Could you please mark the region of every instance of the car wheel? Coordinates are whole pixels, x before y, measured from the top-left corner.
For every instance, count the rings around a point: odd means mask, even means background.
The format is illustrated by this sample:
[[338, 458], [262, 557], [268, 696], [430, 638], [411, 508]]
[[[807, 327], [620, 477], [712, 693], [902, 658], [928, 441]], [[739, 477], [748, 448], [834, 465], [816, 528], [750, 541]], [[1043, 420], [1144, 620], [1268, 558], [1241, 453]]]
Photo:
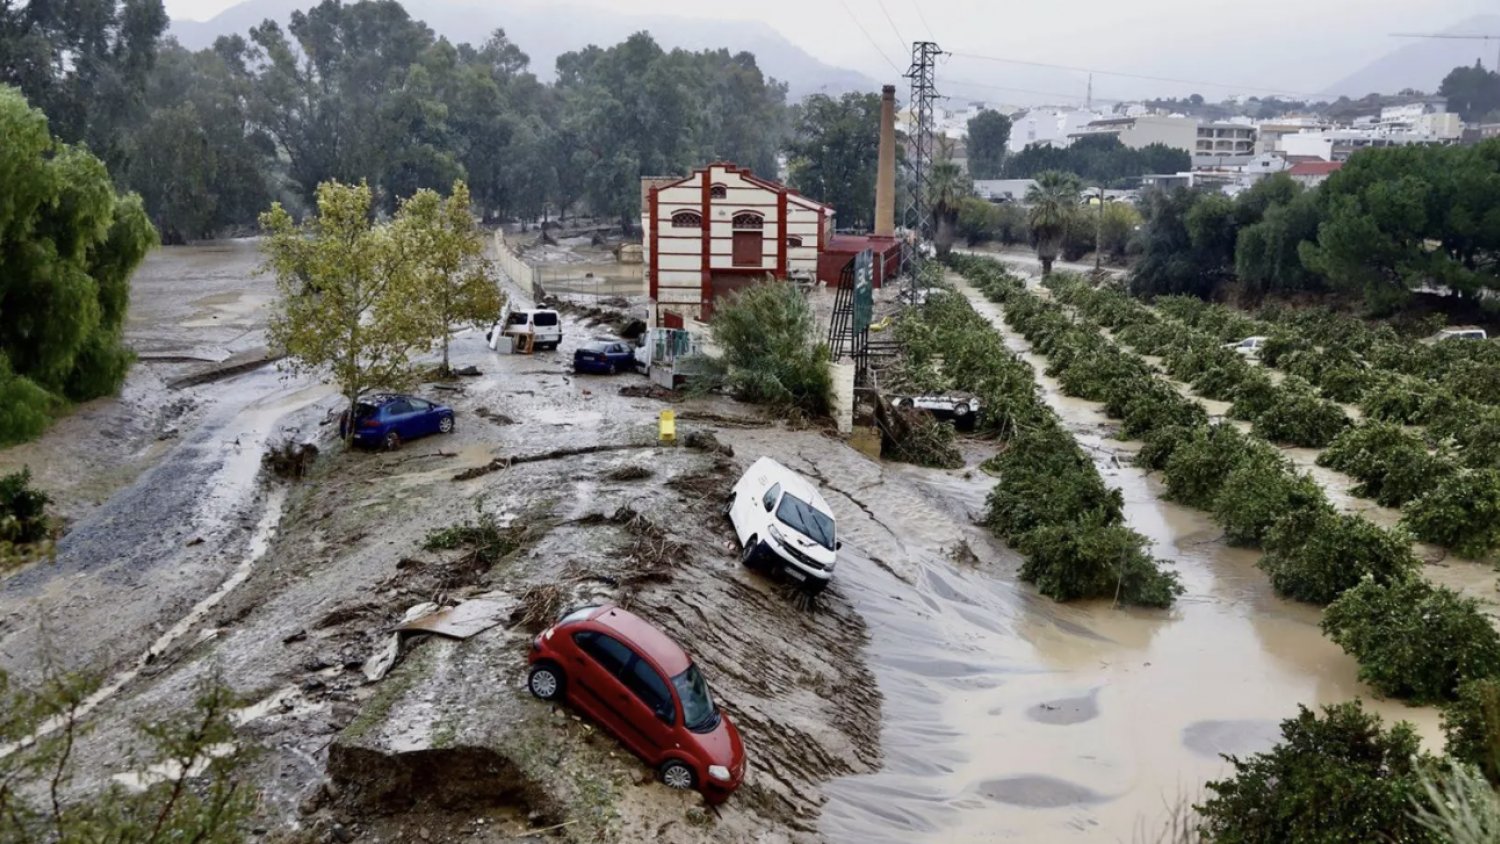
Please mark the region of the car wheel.
[[803, 587], [805, 592], [810, 596], [816, 596], [824, 592], [830, 583], [830, 579], [819, 579], [809, 577]]
[[659, 768], [659, 775], [663, 783], [670, 788], [681, 790], [690, 790], [696, 786], [696, 775], [689, 766], [678, 760], [669, 760]]
[[612, 363], [608, 367], [607, 374], [611, 375], [611, 376], [619, 374], [619, 368], [618, 364]]
[[384, 445], [387, 450], [396, 450], [400, 448], [402, 443], [400, 435], [395, 431], [389, 431], [384, 438]]
[[735, 499], [735, 495], [730, 495], [721, 506], [721, 515], [726, 518], [730, 518]]
[[759, 545], [758, 537], [752, 535], [746, 542], [742, 550], [741, 559], [742, 564], [750, 568], [754, 568]]
[[551, 664], [543, 663], [533, 666], [528, 677], [528, 688], [535, 697], [547, 701], [553, 701], [561, 698], [564, 686], [564, 679], [560, 670]]
[[452, 434], [455, 425], [453, 416], [445, 416], [440, 419], [438, 428], [441, 433], [446, 434]]

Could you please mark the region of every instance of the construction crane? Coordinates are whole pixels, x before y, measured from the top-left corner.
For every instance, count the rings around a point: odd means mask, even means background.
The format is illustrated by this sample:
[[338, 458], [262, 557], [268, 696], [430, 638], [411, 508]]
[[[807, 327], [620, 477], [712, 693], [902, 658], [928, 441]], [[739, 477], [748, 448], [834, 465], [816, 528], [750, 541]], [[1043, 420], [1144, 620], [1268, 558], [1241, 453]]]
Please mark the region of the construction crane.
[[[1407, 33], [1392, 33], [1392, 37], [1426, 38], [1439, 39], [1478, 40], [1500, 42], [1500, 35], [1474, 34], [1429, 34]], [[1492, 70], [1500, 71], [1500, 49], [1497, 49], [1497, 61], [1495, 66]]]

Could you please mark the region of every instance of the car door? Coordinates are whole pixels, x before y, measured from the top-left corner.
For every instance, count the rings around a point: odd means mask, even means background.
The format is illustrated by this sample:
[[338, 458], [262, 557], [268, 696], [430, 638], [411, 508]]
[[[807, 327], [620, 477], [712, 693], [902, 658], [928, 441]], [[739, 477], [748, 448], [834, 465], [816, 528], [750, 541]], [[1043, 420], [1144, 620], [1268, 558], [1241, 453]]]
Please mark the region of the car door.
[[654, 764], [659, 761], [664, 750], [673, 744], [672, 734], [680, 716], [677, 703], [667, 679], [643, 656], [637, 654], [622, 676], [623, 682], [629, 693], [629, 698], [623, 702], [625, 718], [638, 729], [641, 745], [639, 753]]
[[411, 407], [405, 399], [394, 399], [385, 406], [385, 413], [389, 428], [395, 431], [403, 439], [408, 439], [416, 436], [411, 427]]
[[414, 430], [414, 436], [427, 435], [437, 433], [438, 416], [433, 411], [433, 405], [427, 401], [413, 398], [409, 400], [411, 411], [411, 424]]
[[633, 696], [621, 679], [637, 655], [628, 646], [611, 636], [597, 631], [581, 631], [572, 636], [581, 653], [576, 659], [570, 675], [574, 688], [569, 698], [633, 751], [645, 755], [648, 746], [639, 726], [631, 721], [629, 714], [636, 710], [629, 704]]

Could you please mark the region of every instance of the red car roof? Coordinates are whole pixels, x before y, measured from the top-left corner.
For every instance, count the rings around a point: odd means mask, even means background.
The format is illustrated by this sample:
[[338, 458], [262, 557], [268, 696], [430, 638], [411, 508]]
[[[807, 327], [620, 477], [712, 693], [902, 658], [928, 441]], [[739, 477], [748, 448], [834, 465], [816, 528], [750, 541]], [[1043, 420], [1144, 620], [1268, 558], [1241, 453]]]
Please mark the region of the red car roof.
[[685, 651], [661, 630], [627, 610], [609, 605], [593, 616], [590, 620], [610, 630], [612, 634], [650, 657], [670, 676], [675, 676], [688, 668], [691, 662]]

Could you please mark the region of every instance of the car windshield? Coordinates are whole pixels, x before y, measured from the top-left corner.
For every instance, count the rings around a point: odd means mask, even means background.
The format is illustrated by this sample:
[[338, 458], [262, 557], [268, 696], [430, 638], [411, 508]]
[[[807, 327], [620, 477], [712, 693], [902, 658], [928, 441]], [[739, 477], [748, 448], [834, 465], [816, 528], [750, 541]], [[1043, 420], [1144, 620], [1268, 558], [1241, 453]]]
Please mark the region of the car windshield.
[[695, 732], [706, 732], [716, 727], [719, 721], [718, 711], [712, 699], [708, 685], [695, 664], [690, 664], [686, 670], [672, 678], [672, 682], [681, 701], [683, 709], [685, 727]]
[[780, 521], [807, 536], [829, 550], [835, 550], [834, 523], [831, 517], [815, 509], [808, 503], [790, 494], [785, 494], [775, 514]]

